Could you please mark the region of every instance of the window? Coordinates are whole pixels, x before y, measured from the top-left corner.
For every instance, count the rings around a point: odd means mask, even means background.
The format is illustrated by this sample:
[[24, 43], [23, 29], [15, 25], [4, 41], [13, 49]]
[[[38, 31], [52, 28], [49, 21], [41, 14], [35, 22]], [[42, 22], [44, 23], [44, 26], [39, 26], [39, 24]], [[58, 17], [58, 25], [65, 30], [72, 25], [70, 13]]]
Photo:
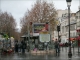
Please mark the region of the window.
[[76, 16], [76, 19], [78, 19], [78, 16]]
[[69, 30], [68, 25], [66, 28], [66, 32], [70, 31]]
[[73, 37], [77, 36], [76, 35], [75, 31], [74, 33], [73, 31]]
[[61, 23], [63, 20], [64, 19], [61, 19]]
[[80, 19], [80, 15], [79, 18], [77, 19]]
[[63, 25], [62, 27], [62, 33], [64, 30]]
[[70, 33], [70, 37], [73, 37], [73, 35], [74, 34]]
[[75, 30], [75, 24], [73, 25], [71, 25], [70, 28], [71, 31]]
[[77, 27], [80, 27], [80, 21], [78, 22], [77, 23]]

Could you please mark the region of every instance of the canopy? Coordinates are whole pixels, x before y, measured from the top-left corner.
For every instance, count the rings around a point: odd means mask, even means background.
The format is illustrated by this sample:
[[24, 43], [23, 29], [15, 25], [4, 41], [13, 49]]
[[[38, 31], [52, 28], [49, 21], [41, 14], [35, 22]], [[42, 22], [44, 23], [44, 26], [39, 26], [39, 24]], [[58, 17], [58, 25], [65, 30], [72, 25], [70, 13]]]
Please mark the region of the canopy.
[[[72, 41], [76, 40], [76, 38], [70, 38], [70, 41]], [[68, 38], [67, 40], [69, 40]]]
[[75, 39], [80, 40], [80, 36], [79, 36]]

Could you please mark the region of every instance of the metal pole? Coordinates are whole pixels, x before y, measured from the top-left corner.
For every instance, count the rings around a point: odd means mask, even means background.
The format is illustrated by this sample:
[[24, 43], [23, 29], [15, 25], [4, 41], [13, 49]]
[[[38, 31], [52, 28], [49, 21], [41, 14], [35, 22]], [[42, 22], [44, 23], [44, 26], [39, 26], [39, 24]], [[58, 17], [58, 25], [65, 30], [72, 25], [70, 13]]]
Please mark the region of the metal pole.
[[79, 53], [79, 39], [78, 41], [78, 55]]
[[59, 41], [59, 36], [60, 26], [58, 24], [57, 28], [58, 36], [58, 43]]
[[70, 6], [68, 6], [68, 17], [69, 29], [69, 48], [68, 57], [72, 58], [70, 57], [72, 57], [71, 46], [70, 35]]
[[29, 26], [29, 22], [28, 24], [28, 43], [29, 47], [28, 45], [29, 48], [28, 48], [30, 51], [30, 35]]
[[59, 30], [58, 32], [58, 43], [59, 41]]

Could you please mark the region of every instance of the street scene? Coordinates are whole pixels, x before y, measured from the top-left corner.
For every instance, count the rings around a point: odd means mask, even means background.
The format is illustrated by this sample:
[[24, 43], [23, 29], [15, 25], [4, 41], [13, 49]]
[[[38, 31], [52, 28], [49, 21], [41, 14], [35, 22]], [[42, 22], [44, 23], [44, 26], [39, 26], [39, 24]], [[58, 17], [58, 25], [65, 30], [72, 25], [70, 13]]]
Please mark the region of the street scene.
[[0, 0], [0, 60], [80, 60], [80, 0], [60, 0], [62, 1], [56, 0], [26, 0], [28, 1], [23, 0], [19, 1], [20, 0]]

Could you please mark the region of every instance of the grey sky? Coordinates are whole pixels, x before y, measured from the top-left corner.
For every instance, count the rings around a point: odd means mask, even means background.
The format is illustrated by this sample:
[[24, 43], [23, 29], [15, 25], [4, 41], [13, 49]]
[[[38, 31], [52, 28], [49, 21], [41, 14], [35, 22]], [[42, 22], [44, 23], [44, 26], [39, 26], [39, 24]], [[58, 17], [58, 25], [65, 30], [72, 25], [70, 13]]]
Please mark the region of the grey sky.
[[[27, 13], [27, 9], [31, 9], [32, 5], [37, 1], [35, 0], [0, 0], [0, 9], [2, 12], [6, 12], [5, 11], [12, 14], [13, 16], [16, 20], [17, 24], [17, 28], [20, 28], [20, 17], [21, 19], [24, 15], [26, 11]], [[46, 0], [49, 2], [53, 2], [56, 9], [60, 9], [64, 10], [67, 9], [67, 5], [66, 0]], [[75, 13], [77, 10], [78, 12], [78, 6], [80, 6], [80, 0], [72, 0], [71, 5], [71, 11]]]

